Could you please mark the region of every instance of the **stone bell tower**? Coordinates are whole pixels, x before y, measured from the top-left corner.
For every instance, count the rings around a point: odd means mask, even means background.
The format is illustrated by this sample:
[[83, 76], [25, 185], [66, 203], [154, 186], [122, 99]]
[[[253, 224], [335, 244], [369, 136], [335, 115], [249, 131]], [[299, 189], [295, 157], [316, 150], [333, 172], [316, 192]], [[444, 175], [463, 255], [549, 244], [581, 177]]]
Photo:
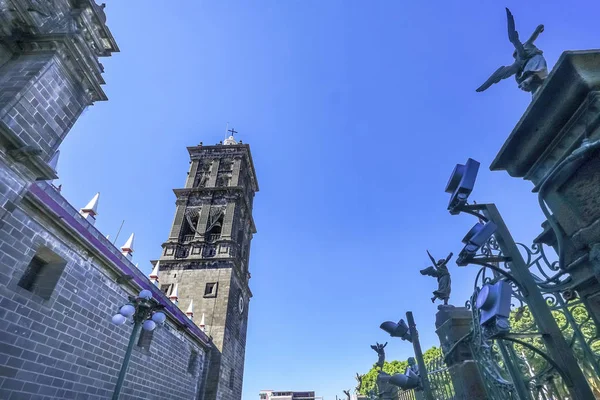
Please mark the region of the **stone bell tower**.
[[188, 147], [191, 160], [185, 188], [174, 190], [176, 197], [176, 213], [168, 240], [163, 245], [163, 252], [159, 261], [158, 286], [170, 296], [176, 291], [176, 300], [181, 309], [190, 312], [193, 304], [193, 316], [199, 325], [203, 322], [205, 332], [212, 337], [216, 350], [211, 356], [205, 391], [205, 400], [241, 400], [248, 314], [248, 302], [252, 295], [248, 284], [250, 276], [248, 265], [251, 239], [256, 230], [252, 216], [253, 199], [258, 186], [249, 145], [238, 142], [231, 136], [220, 145]]

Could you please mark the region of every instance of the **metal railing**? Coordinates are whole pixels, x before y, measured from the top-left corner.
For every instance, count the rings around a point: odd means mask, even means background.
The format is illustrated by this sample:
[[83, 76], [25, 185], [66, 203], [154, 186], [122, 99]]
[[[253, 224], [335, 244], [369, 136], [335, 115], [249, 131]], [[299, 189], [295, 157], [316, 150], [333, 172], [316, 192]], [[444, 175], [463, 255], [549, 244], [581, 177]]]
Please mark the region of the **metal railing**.
[[412, 390], [400, 391], [398, 393], [398, 399], [401, 400], [416, 400], [416, 396], [415, 391], [411, 389]]
[[449, 400], [454, 399], [455, 395], [451, 377], [447, 367], [444, 361], [444, 356], [442, 355], [427, 364], [428, 377], [430, 382], [430, 388], [433, 394], [433, 397], [437, 400]]

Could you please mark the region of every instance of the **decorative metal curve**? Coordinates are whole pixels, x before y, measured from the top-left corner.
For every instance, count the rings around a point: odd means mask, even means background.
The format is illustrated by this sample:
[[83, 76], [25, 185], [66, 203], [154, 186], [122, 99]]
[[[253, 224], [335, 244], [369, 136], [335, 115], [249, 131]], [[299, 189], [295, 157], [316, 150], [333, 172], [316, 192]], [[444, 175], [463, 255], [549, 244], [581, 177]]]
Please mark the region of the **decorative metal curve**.
[[[564, 373], [559, 365], [548, 356], [538, 328], [525, 300], [522, 286], [515, 280], [511, 272], [510, 260], [505, 258], [493, 235], [473, 259], [469, 260], [470, 263], [481, 266], [475, 278], [473, 296], [464, 304], [473, 314], [473, 328], [469, 337], [464, 339], [469, 342], [483, 378], [488, 394], [495, 399], [520, 399], [506, 368], [509, 363], [519, 372], [528, 389], [530, 395], [536, 400], [566, 398], [568, 391], [562, 377]], [[591, 317], [582, 301], [570, 295], [567, 299], [563, 291], [570, 289], [571, 279], [568, 273], [558, 267], [557, 261], [552, 261], [546, 253], [544, 245], [536, 243], [530, 248], [521, 243], [517, 244], [528, 267], [568, 343], [573, 350], [596, 395], [600, 397], [600, 336]], [[522, 335], [526, 338], [507, 337], [499, 339], [487, 339], [479, 323], [479, 312], [474, 306], [477, 295], [485, 284], [497, 282], [499, 279], [508, 282], [512, 285], [511, 333]], [[500, 340], [505, 340], [504, 358], [497, 346]], [[499, 261], [494, 263], [483, 262], [494, 259]]]
[[[527, 348], [543, 357], [546, 361], [552, 365], [552, 367], [556, 369], [562, 376], [566, 376], [562, 368], [550, 357], [546, 353], [541, 351], [534, 346], [519, 339], [507, 336], [501, 339], [519, 344]], [[568, 386], [572, 386], [574, 384], [570, 381], [565, 382]]]

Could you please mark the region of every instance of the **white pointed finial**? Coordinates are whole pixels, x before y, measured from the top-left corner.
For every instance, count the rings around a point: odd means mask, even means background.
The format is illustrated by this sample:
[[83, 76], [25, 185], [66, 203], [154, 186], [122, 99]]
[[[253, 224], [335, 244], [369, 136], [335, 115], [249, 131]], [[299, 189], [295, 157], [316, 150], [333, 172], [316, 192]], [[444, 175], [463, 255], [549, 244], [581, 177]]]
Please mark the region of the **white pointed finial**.
[[136, 268], [140, 269], [139, 268], [139, 263], [137, 263], [135, 264]]
[[132, 233], [126, 242], [121, 248], [122, 253], [123, 255], [129, 257], [127, 258], [132, 258], [133, 248], [134, 237], [134, 233]]
[[159, 271], [160, 261], [157, 261], [152, 271], [149, 276], [151, 282], [157, 286], [159, 285], [158, 277]]
[[205, 316], [203, 312], [199, 326], [199, 327], [204, 333], [205, 329]]
[[93, 226], [97, 218], [95, 218], [98, 213], [98, 211], [97, 213], [99, 197], [100, 193], [98, 192], [90, 201], [84, 208], [80, 209], [80, 214], [89, 222], [90, 222]]
[[51, 159], [48, 164], [52, 169], [52, 170], [56, 172], [57, 170], [57, 166], [60, 154], [60, 150], [57, 150]]
[[192, 320], [193, 318], [193, 298], [190, 302], [190, 303], [186, 312], [186, 314], [188, 317], [188, 318]]
[[110, 238], [110, 234], [107, 234], [106, 237], [107, 240], [111, 239]]
[[179, 303], [178, 302], [178, 285], [176, 282], [175, 284], [170, 295], [169, 294], [169, 299], [175, 304]]
[[56, 172], [57, 168], [57, 166], [60, 154], [60, 150], [57, 150], [49, 162], [49, 166]]

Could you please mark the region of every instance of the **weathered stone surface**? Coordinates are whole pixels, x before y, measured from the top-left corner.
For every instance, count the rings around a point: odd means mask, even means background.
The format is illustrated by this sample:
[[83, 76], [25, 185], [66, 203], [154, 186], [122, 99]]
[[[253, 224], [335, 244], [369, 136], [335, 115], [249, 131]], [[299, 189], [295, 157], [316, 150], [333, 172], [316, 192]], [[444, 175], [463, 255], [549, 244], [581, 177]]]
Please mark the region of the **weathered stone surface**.
[[[109, 242], [53, 189], [41, 182], [42, 188], [31, 191], [21, 205], [8, 215], [0, 233], [0, 356], [6, 366], [0, 368], [0, 398], [19, 398], [27, 395], [52, 398], [106, 399], [112, 394], [131, 330], [131, 325], [113, 326], [109, 320], [127, 300], [127, 296], [139, 291], [138, 281], [151, 288], [150, 282], [114, 247], [109, 251], [94, 243], [80, 232], [88, 232], [97, 242], [109, 246]], [[129, 370], [122, 393], [124, 398], [155, 399], [173, 398], [185, 400], [197, 397], [201, 392], [207, 358], [211, 348], [206, 337], [188, 321], [181, 311], [173, 308], [177, 314], [171, 316], [165, 326], [155, 330], [149, 351], [135, 348]], [[46, 248], [67, 262], [57, 284], [47, 300], [18, 285], [33, 255], [41, 248]], [[119, 285], [114, 280], [123, 273], [132, 274], [128, 286]], [[171, 302], [156, 289], [159, 300], [166, 304]], [[193, 350], [198, 354], [192, 366], [188, 365]], [[181, 330], [182, 321], [187, 322], [192, 329]], [[62, 209], [61, 219], [56, 214], [56, 206]]]
[[467, 400], [476, 399], [487, 399], [485, 387], [468, 343], [459, 341], [463, 338], [470, 332], [472, 321], [472, 313], [464, 307], [451, 308], [441, 309], [436, 315], [436, 332], [439, 338], [442, 349], [446, 357], [447, 366], [452, 379], [453, 386], [455, 393], [455, 399]]
[[20, 181], [20, 187], [5, 194], [0, 194], [0, 225], [4, 217], [21, 199], [24, 193], [23, 189], [36, 180], [56, 178], [55, 171], [47, 164], [84, 109], [95, 101], [106, 100], [106, 96], [101, 88], [103, 68], [98, 60], [119, 50], [107, 26], [104, 11], [92, 0], [73, 2], [66, 0], [35, 2], [28, 0], [2, 0], [0, 10], [0, 156], [3, 172], [0, 178], [0, 189]]
[[[252, 201], [258, 186], [248, 145], [234, 144], [230, 145], [200, 146], [188, 148], [192, 162], [185, 189], [174, 189], [177, 199], [177, 207], [173, 224], [160, 261], [159, 281], [162, 288], [177, 284], [179, 296], [179, 305], [184, 311], [193, 299], [195, 321], [205, 316], [206, 332], [212, 337], [215, 346], [209, 367], [205, 394], [207, 400], [240, 400], [242, 389], [248, 313], [248, 302], [252, 295], [248, 285], [249, 278], [248, 261], [252, 236], [256, 231], [252, 217]], [[216, 294], [205, 295], [206, 284], [217, 284]], [[218, 235], [214, 229], [218, 225]]]
[[524, 177], [538, 161], [542, 154], [547, 154], [546, 150], [553, 150], [555, 141], [563, 129], [570, 121], [591, 91], [600, 88], [600, 50], [591, 50], [587, 51], [568, 51], [563, 53], [539, 92], [529, 106], [491, 165], [490, 170], [505, 170], [513, 177]]

